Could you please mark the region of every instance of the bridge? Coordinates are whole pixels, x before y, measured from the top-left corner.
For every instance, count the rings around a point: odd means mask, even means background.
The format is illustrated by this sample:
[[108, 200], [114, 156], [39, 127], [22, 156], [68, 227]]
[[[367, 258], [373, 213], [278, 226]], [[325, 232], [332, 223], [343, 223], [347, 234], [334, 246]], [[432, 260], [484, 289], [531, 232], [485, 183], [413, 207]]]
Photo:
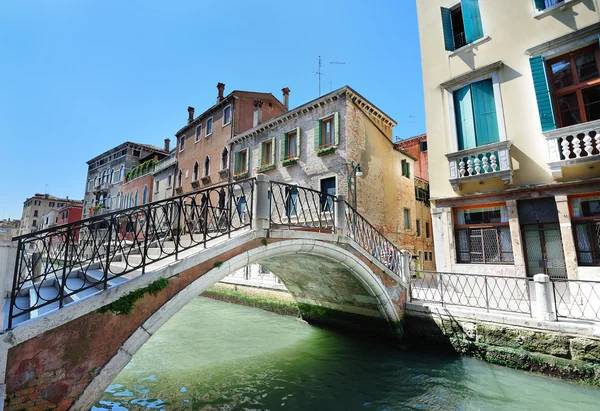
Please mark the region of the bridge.
[[342, 198], [294, 185], [271, 181], [263, 174], [254, 178], [214, 187], [135, 207], [102, 214], [88, 219], [15, 238], [10, 297], [4, 302], [0, 365], [6, 396], [5, 409], [88, 409], [146, 341], [176, 312], [214, 283], [249, 264], [261, 264], [278, 276], [297, 301], [302, 318], [310, 323], [345, 328], [368, 334], [402, 337], [402, 322], [407, 295], [408, 253], [400, 251]]

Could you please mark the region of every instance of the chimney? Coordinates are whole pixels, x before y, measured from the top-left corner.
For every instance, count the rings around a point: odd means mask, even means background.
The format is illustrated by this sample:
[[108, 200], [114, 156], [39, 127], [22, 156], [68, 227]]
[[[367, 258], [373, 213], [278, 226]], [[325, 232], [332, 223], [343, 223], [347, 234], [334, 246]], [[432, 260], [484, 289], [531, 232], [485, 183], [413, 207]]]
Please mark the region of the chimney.
[[164, 141], [164, 150], [167, 152], [171, 151], [170, 150], [170, 139], [168, 138], [167, 137]]
[[217, 103], [223, 100], [224, 96], [224, 94], [225, 84], [220, 82], [217, 85], [218, 92]]
[[289, 110], [289, 97], [290, 89], [287, 87], [286, 87], [282, 89], [283, 97], [283, 102], [286, 110]]
[[194, 117], [194, 107], [189, 106], [187, 110], [188, 110], [188, 124], [189, 124], [193, 121]]
[[253, 128], [255, 127], [261, 122], [262, 118], [262, 106], [263, 102], [260, 100], [255, 100], [254, 103], [253, 124]]

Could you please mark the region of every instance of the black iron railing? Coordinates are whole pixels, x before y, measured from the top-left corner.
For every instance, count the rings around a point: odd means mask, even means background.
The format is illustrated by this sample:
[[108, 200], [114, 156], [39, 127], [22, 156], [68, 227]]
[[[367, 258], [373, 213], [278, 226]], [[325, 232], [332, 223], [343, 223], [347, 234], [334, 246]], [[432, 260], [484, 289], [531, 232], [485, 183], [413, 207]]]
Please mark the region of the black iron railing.
[[13, 323], [64, 305], [99, 289], [105, 289], [110, 285], [126, 278], [145, 273], [149, 265], [172, 256], [178, 257], [181, 252], [200, 245], [206, 246], [209, 241], [229, 235], [233, 232], [251, 227], [254, 190], [255, 182], [253, 178], [177, 196], [167, 199], [109, 213], [14, 238], [18, 245], [7, 328], [12, 328]]
[[335, 232], [336, 196], [307, 188], [289, 184], [276, 182], [270, 182], [270, 222], [273, 228], [278, 227], [316, 229], [320, 231]]
[[346, 214], [345, 218], [347, 235], [366, 251], [387, 267], [391, 271], [401, 277], [402, 276], [401, 257], [401, 252], [378, 230], [363, 217], [350, 205], [346, 203]]
[[573, 280], [563, 279], [551, 279], [552, 284], [555, 309], [557, 317], [583, 320], [600, 321], [600, 282], [596, 281]]
[[530, 293], [530, 279], [526, 277], [518, 277], [500, 276], [424, 271], [414, 271], [410, 286], [411, 299], [416, 300], [441, 303], [443, 305], [454, 305], [498, 311], [502, 311], [532, 315]]

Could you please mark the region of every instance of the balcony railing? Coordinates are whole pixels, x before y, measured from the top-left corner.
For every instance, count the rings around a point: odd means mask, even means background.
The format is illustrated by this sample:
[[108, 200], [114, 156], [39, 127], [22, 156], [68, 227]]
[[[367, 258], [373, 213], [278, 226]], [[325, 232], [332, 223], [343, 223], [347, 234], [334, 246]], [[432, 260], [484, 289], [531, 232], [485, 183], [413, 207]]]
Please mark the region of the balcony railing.
[[103, 183], [94, 186], [93, 189], [93, 193], [99, 193], [108, 192], [111, 184], [108, 182], [101, 182]]
[[154, 167], [154, 173], [156, 173], [169, 167], [177, 163], [177, 159], [175, 155], [172, 155], [156, 163]]
[[547, 143], [549, 158], [548, 163], [554, 178], [562, 178], [562, 167], [596, 161], [600, 161], [600, 120], [589, 122], [544, 132]]
[[510, 153], [511, 143], [508, 141], [502, 141], [483, 146], [459, 151], [454, 153], [445, 154], [449, 161], [450, 175], [450, 182], [454, 190], [460, 190], [462, 183], [473, 181], [499, 177], [503, 180], [505, 184], [511, 184], [513, 172], [512, 163]]

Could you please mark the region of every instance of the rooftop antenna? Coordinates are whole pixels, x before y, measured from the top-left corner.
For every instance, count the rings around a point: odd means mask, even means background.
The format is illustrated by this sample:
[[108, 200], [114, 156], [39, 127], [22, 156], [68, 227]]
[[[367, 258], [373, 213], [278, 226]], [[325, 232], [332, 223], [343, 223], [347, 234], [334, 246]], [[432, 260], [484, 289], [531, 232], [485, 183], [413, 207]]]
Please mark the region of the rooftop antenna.
[[412, 119], [416, 118], [413, 114], [409, 115], [408, 125], [409, 133], [409, 138], [413, 136], [412, 131]]
[[46, 182], [45, 189], [45, 194], [47, 194], [47, 188], [49, 184], [47, 183]]
[[320, 97], [321, 93], [321, 77], [323, 74], [321, 71], [322, 62], [321, 61], [321, 56], [319, 56], [318, 59], [318, 71], [314, 72], [318, 77], [318, 94]]
[[[345, 62], [331, 62], [328, 64], [333, 65], [345, 65]], [[332, 91], [332, 74], [333, 70], [331, 70], [330, 75], [330, 91]]]

